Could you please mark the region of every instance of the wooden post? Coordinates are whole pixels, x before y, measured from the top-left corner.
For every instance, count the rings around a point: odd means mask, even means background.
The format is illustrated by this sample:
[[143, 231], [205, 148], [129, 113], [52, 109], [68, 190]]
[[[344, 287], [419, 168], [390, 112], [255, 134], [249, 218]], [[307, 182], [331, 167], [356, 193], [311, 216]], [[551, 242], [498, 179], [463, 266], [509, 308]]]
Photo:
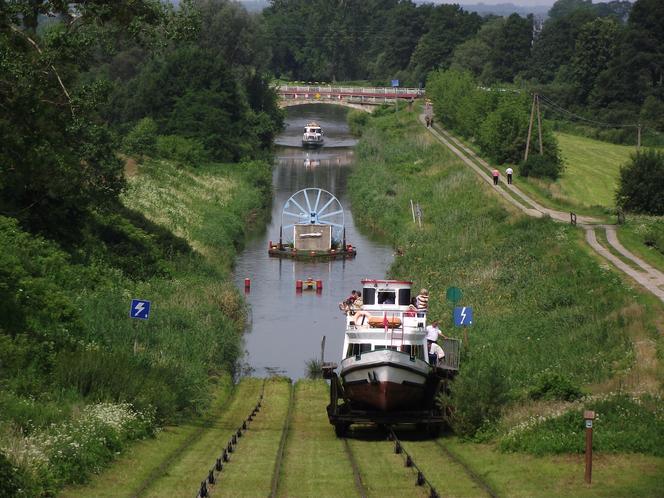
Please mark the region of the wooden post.
[[524, 161], [527, 161], [528, 158], [530, 142], [533, 122], [534, 117], [535, 109], [536, 94], [534, 94], [533, 99], [533, 103], [532, 103], [530, 119], [528, 131]]
[[537, 111], [538, 127], [539, 147], [540, 155], [543, 155], [543, 148], [542, 131], [542, 127], [541, 116], [540, 111], [539, 98], [538, 94], [535, 94], [536, 107]]
[[593, 421], [595, 418], [595, 411], [584, 411], [584, 417], [586, 430], [585, 445], [585, 482], [589, 484], [591, 483], [592, 473], [592, 447], [593, 425]]
[[638, 124], [637, 127], [637, 150], [640, 149], [641, 145], [641, 124]]

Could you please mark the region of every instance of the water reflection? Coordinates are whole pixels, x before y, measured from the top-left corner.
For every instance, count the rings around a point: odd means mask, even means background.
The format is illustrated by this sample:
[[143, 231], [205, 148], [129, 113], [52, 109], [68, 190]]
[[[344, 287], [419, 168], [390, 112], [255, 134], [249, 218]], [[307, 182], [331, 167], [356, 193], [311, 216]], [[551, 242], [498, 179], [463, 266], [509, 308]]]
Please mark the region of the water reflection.
[[[251, 292], [247, 297], [251, 310], [251, 326], [245, 337], [246, 361], [254, 368], [257, 375], [265, 375], [269, 368], [294, 378], [303, 377], [306, 360], [319, 356], [321, 336], [327, 335], [326, 359], [339, 361], [343, 339], [344, 316], [336, 307], [352, 290], [359, 288], [362, 277], [383, 278], [392, 260], [392, 250], [387, 245], [360, 233], [354, 225], [346, 192], [348, 175], [353, 165], [353, 148], [339, 144], [355, 145], [356, 140], [349, 134], [345, 119], [346, 109], [338, 106], [324, 105], [309, 105], [288, 108], [287, 128], [275, 142], [279, 144], [291, 144], [295, 147], [280, 147], [276, 153], [276, 162], [273, 174], [274, 196], [270, 223], [264, 231], [253, 238], [237, 260], [235, 273], [237, 285], [243, 288], [245, 276], [251, 279]], [[295, 261], [269, 257], [267, 252], [269, 241], [278, 241], [282, 206], [292, 194], [305, 187], [315, 187], [329, 191], [338, 198], [345, 212], [347, 242], [358, 248], [356, 259], [321, 262]], [[301, 127], [311, 120], [316, 120], [324, 130], [326, 137], [325, 146], [316, 150], [305, 150], [300, 145]], [[295, 281], [308, 279], [323, 280], [323, 291], [319, 295], [314, 291], [295, 292]]]

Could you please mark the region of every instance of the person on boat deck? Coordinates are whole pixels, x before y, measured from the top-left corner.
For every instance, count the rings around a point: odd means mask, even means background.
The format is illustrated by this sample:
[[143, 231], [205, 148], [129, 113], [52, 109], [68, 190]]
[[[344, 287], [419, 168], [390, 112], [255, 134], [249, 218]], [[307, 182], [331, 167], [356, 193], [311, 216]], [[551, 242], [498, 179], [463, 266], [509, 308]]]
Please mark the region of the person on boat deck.
[[[441, 332], [438, 326], [439, 322], [435, 320], [430, 323], [426, 328], [426, 336], [428, 351], [431, 349], [431, 345], [437, 341], [439, 337], [443, 337], [445, 339], [449, 338]], [[430, 363], [433, 364], [431, 354], [430, 352], [429, 357]], [[435, 363], [435, 358], [433, 360]]]
[[422, 288], [416, 298], [415, 305], [418, 311], [426, 313], [428, 308], [429, 293], [427, 289]]
[[444, 349], [443, 351], [442, 347], [435, 342], [432, 342], [429, 347], [429, 363], [435, 367], [441, 363], [445, 356]]
[[354, 303], [358, 297], [359, 296], [359, 292], [353, 289], [350, 295], [350, 296], [340, 303], [339, 308], [346, 313], [350, 311], [352, 311]]
[[358, 290], [356, 297], [357, 298], [353, 301], [352, 308], [352, 309], [357, 311], [361, 309], [363, 305], [363, 299], [361, 294]]

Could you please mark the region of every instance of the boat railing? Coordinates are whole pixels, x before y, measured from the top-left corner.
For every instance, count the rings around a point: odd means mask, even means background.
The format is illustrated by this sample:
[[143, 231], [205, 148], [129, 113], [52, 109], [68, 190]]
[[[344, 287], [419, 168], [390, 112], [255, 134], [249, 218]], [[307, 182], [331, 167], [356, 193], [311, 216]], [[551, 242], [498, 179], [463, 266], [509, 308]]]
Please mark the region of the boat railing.
[[461, 340], [452, 338], [444, 338], [441, 346], [446, 355], [438, 363], [438, 368], [449, 370], [458, 370], [459, 368]]
[[412, 328], [423, 328], [426, 324], [426, 314], [420, 311], [402, 310], [375, 310], [361, 309], [355, 311], [347, 316], [347, 325], [349, 329], [376, 331], [379, 332], [386, 328], [391, 331], [403, 334], [405, 327]]

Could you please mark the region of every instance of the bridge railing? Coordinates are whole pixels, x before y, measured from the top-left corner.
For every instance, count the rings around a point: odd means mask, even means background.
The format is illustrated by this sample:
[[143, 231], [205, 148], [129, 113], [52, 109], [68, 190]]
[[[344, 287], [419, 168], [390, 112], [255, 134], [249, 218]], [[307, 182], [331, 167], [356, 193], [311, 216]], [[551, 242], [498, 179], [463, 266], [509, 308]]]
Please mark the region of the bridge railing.
[[362, 96], [379, 96], [397, 98], [416, 98], [424, 96], [425, 93], [423, 89], [415, 88], [379, 87], [354, 87], [332, 86], [317, 86], [281, 85], [276, 87], [278, 93], [283, 94], [294, 94], [301, 95], [316, 94], [323, 95]]

